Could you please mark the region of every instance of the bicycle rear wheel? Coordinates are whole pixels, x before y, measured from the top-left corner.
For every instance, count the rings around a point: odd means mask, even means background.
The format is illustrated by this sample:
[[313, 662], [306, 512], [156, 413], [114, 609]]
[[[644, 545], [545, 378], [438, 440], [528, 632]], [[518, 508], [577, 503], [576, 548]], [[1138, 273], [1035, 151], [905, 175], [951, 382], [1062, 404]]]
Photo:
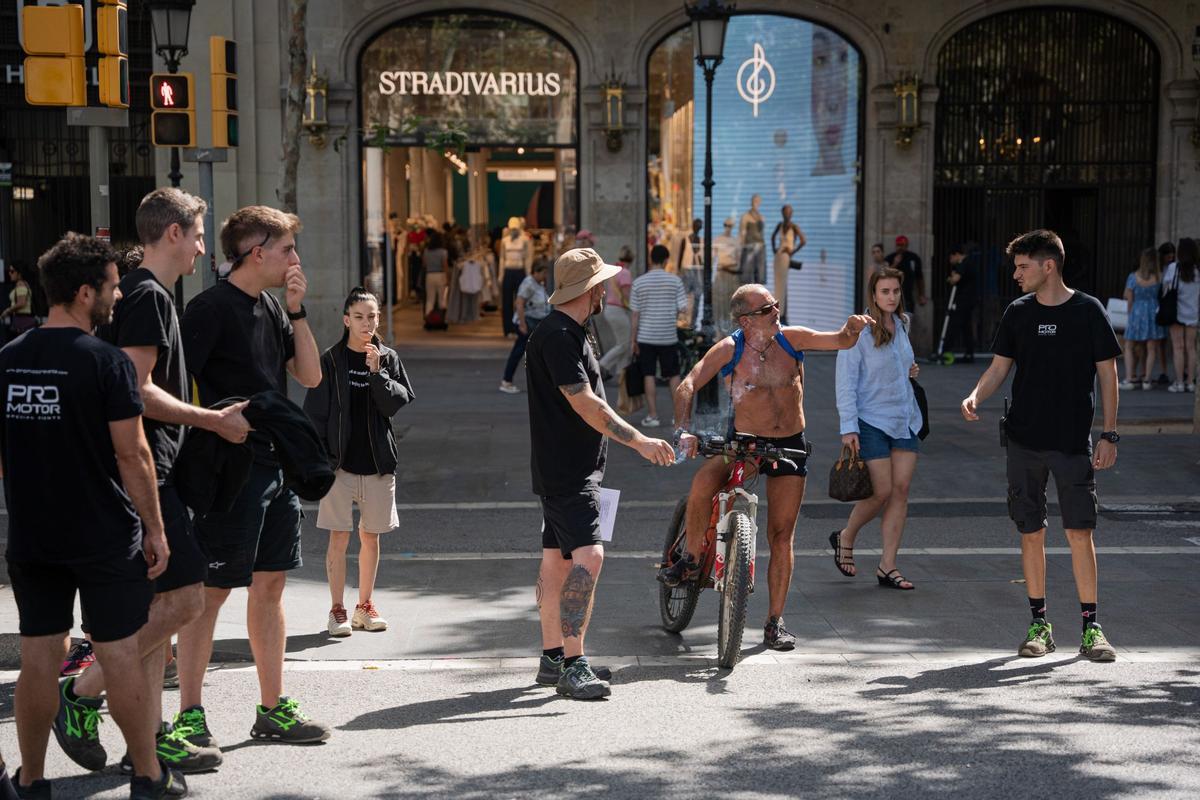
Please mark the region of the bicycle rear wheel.
[[751, 584], [751, 560], [753, 549], [753, 527], [750, 519], [744, 512], [734, 511], [726, 541], [725, 581], [720, 603], [718, 631], [718, 663], [721, 668], [732, 669], [739, 660]]
[[[690, 624], [697, 605], [700, 588], [700, 576], [693, 580], [681, 583], [673, 588], [659, 582], [659, 597], [660, 615], [664, 629], [673, 633], [680, 633]], [[685, 557], [686, 512], [687, 498], [683, 497], [677, 505], [667, 532], [662, 562], [664, 566], [675, 563], [679, 558]]]

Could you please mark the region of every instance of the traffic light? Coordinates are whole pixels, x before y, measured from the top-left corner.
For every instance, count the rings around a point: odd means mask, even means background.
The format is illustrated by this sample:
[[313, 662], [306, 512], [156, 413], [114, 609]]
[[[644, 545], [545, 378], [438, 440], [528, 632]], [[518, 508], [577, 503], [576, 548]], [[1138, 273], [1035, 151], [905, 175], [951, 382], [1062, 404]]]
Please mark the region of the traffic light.
[[87, 106], [85, 77], [83, 5], [74, 4], [59, 6], [25, 6], [22, 11], [23, 48], [27, 56], [24, 60], [25, 92], [26, 102], [32, 105], [67, 106]]
[[99, 91], [100, 103], [111, 107], [128, 108], [130, 99], [129, 86], [127, 11], [125, 0], [100, 0], [102, 7], [97, 10], [97, 41], [99, 51], [102, 55], [98, 65]]
[[152, 143], [157, 146], [195, 147], [196, 135], [196, 126], [194, 104], [194, 79], [191, 73], [156, 73], [151, 75], [150, 85], [152, 114], [151, 125]]
[[210, 41], [210, 65], [212, 100], [212, 135], [214, 147], [238, 147], [238, 123], [236, 42], [219, 36], [211, 36]]

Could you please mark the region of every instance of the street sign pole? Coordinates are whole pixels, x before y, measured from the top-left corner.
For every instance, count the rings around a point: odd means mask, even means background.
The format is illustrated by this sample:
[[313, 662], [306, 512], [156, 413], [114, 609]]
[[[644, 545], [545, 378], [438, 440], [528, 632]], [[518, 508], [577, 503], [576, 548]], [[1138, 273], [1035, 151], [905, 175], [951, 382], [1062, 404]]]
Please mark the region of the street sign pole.
[[205, 245], [208, 256], [208, 266], [202, 270], [202, 283], [204, 290], [214, 286], [217, 281], [215, 250], [215, 228], [213, 164], [227, 162], [227, 150], [223, 148], [191, 148], [183, 150], [183, 160], [190, 163], [197, 163], [199, 175], [199, 190], [201, 198], [205, 200], [207, 207], [204, 217]]

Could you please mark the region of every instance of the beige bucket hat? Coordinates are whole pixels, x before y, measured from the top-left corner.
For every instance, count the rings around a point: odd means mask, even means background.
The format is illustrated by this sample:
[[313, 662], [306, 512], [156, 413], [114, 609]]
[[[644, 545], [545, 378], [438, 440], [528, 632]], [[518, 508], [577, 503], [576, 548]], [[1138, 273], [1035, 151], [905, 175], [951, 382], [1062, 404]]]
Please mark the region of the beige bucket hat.
[[555, 290], [549, 299], [551, 305], [561, 305], [580, 296], [595, 286], [617, 275], [622, 267], [606, 264], [593, 248], [575, 248], [565, 252], [555, 261], [554, 270]]

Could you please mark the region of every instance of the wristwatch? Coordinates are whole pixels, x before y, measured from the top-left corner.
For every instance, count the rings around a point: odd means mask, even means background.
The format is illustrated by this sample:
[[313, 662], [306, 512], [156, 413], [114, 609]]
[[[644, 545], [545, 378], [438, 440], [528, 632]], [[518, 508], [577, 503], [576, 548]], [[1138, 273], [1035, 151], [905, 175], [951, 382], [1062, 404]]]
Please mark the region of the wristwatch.
[[1111, 431], [1105, 431], [1100, 434], [1100, 438], [1113, 444], [1117, 444], [1121, 438], [1116, 430]]
[[287, 311], [288, 320], [295, 321], [306, 318], [307, 314], [305, 306], [302, 303], [300, 310], [296, 312]]

